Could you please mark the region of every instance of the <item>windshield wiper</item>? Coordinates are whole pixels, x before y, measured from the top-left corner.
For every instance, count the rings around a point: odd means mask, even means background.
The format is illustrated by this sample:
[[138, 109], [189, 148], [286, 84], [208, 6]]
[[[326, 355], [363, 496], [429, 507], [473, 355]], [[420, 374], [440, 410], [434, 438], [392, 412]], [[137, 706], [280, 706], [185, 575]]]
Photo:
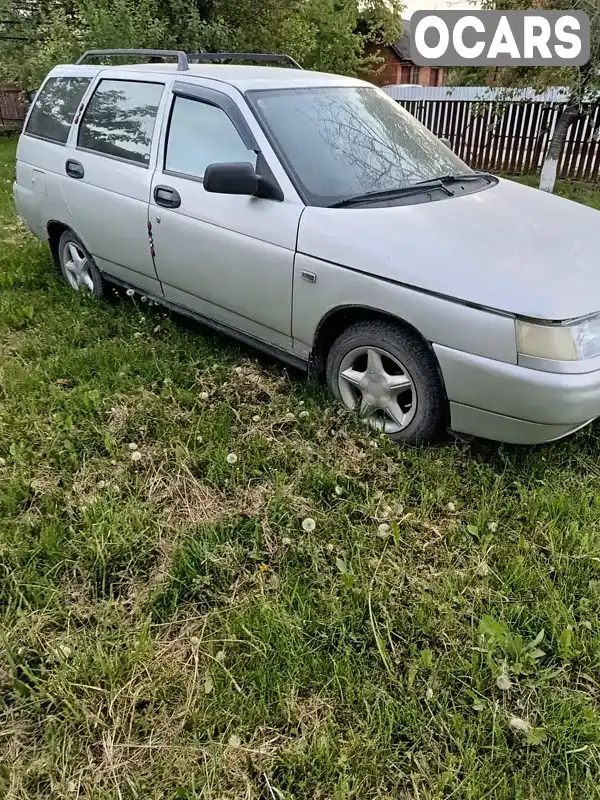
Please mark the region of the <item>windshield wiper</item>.
[[441, 179], [434, 179], [417, 184], [414, 184], [396, 189], [370, 192], [349, 196], [328, 206], [330, 208], [341, 208], [371, 201], [379, 201], [392, 200], [399, 197], [417, 194], [421, 194], [435, 188], [443, 191], [452, 197], [453, 193], [444, 184]]
[[457, 173], [438, 176], [432, 179], [427, 179], [411, 185], [414, 186], [426, 186], [440, 182], [443, 182], [443, 184], [450, 183], [462, 182], [470, 180], [477, 180], [482, 179], [493, 180], [494, 176], [486, 172], [470, 172], [468, 173]]

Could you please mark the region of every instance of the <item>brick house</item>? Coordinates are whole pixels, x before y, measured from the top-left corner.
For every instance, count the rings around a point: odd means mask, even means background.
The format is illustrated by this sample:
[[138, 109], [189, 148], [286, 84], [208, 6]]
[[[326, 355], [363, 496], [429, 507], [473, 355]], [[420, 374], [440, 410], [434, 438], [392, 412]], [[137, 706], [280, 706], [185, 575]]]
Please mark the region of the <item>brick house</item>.
[[385, 60], [381, 68], [376, 74], [371, 73], [364, 78], [378, 86], [401, 84], [414, 84], [424, 86], [442, 86], [447, 73], [444, 67], [435, 68], [429, 66], [419, 67], [410, 60], [410, 41], [411, 29], [409, 20], [402, 20], [402, 38], [397, 42], [384, 46], [369, 42], [365, 51], [365, 55], [375, 55]]

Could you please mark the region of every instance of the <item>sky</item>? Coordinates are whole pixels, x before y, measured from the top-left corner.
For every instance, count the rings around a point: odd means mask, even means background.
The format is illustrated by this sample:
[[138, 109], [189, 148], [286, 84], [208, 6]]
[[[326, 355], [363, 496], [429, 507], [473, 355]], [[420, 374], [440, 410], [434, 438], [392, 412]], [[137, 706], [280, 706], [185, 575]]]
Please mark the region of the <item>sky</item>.
[[419, 10], [449, 10], [474, 9], [473, 3], [468, 0], [404, 0], [405, 8], [402, 15], [404, 18], [409, 19], [413, 12]]

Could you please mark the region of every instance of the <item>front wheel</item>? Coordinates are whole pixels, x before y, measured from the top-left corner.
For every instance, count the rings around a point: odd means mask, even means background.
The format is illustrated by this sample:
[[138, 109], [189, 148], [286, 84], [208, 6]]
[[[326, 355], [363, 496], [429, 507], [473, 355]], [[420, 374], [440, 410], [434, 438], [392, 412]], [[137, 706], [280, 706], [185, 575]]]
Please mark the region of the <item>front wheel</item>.
[[373, 321], [352, 325], [335, 340], [328, 354], [326, 368], [327, 382], [334, 395], [349, 409], [356, 410], [370, 427], [388, 434], [392, 440], [411, 443], [431, 442], [443, 431], [446, 415], [445, 394], [435, 358], [427, 346], [416, 334], [387, 322]]

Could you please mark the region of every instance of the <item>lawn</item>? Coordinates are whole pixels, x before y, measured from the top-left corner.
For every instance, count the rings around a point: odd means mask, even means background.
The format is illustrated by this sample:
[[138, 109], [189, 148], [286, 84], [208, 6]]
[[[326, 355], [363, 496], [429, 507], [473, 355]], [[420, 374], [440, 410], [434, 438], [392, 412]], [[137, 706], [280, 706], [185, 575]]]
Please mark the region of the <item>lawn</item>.
[[57, 280], [46, 249], [25, 232], [12, 213], [13, 142], [0, 139], [0, 796], [9, 800], [110, 799], [383, 800], [564, 800], [600, 797], [600, 424], [593, 425], [565, 441], [536, 449], [479, 442], [424, 448], [397, 447], [366, 431], [298, 377], [223, 338], [176, 324], [159, 309], [120, 295], [103, 304], [70, 291]]

